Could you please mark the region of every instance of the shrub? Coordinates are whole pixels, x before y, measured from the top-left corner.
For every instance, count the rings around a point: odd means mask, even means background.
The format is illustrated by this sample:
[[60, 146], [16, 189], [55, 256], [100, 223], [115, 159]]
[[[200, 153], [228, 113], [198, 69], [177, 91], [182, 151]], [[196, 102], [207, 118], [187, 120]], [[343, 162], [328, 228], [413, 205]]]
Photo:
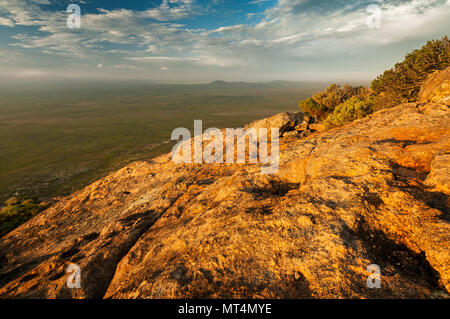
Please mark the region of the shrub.
[[391, 69], [386, 71], [371, 83], [371, 87], [374, 93], [378, 95], [374, 103], [374, 107], [376, 110], [397, 105], [401, 103], [412, 102], [416, 101], [422, 84], [429, 74], [435, 71], [444, 69], [450, 65], [450, 42], [447, 35], [440, 40], [436, 40], [430, 41], [420, 49], [407, 54], [403, 62], [397, 64]]
[[309, 98], [304, 100], [299, 103], [299, 106], [303, 113], [307, 114], [316, 118], [320, 118], [324, 116], [327, 112], [327, 108], [324, 106], [316, 102], [311, 98]]
[[325, 126], [329, 128], [346, 124], [354, 120], [362, 118], [373, 112], [373, 97], [367, 97], [358, 95], [360, 96], [354, 96], [342, 103], [337, 106], [332, 113], [328, 115], [324, 122]]
[[316, 94], [309, 98], [300, 102], [299, 106], [303, 112], [315, 117], [324, 123], [328, 128], [345, 124], [354, 120], [381, 109], [395, 106], [403, 103], [416, 101], [421, 87], [428, 75], [438, 70], [442, 70], [450, 66], [450, 42], [447, 35], [440, 40], [430, 41], [420, 49], [407, 54], [403, 62], [397, 64], [391, 69], [386, 71], [371, 83], [370, 89], [365, 87], [355, 87], [348, 85], [341, 86], [333, 84], [324, 91]]
[[332, 111], [335, 107], [351, 97], [358, 94], [359, 87], [354, 87], [349, 85], [345, 85], [342, 87], [333, 83], [332, 85], [322, 92], [313, 95], [312, 98], [315, 102], [320, 104], [327, 108], [328, 111]]
[[314, 117], [320, 120], [324, 118], [334, 110], [337, 106], [354, 96], [366, 96], [369, 94], [369, 90], [364, 87], [355, 87], [348, 85], [340, 86], [336, 84], [332, 84], [332, 85], [322, 92], [316, 93], [311, 97], [300, 102], [299, 105], [300, 109], [305, 113]]
[[16, 198], [12, 198], [4, 203], [7, 205], [0, 210], [0, 238], [17, 227], [36, 215], [45, 209], [46, 207], [35, 200], [31, 199], [27, 199], [20, 202]]
[[16, 197], [13, 197], [9, 198], [9, 199], [5, 201], [5, 205], [14, 205], [19, 203], [18, 199]]

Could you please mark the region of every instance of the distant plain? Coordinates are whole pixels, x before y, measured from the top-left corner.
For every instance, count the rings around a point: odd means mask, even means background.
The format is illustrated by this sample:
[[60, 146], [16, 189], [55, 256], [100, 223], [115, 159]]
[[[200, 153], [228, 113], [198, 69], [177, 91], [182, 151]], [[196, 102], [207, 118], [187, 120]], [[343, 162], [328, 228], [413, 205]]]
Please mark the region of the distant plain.
[[0, 203], [12, 196], [23, 198], [33, 197], [43, 200], [68, 194], [133, 161], [151, 158], [171, 150], [173, 144], [170, 140], [172, 130], [179, 127], [193, 128], [194, 119], [202, 119], [204, 128], [240, 127], [254, 120], [285, 111], [296, 111], [299, 100], [327, 87], [328, 83], [307, 82], [227, 83], [219, 81], [207, 84], [179, 84], [115, 83], [96, 85], [85, 83], [71, 87], [55, 85], [44, 89], [25, 87], [12, 90], [0, 87]]

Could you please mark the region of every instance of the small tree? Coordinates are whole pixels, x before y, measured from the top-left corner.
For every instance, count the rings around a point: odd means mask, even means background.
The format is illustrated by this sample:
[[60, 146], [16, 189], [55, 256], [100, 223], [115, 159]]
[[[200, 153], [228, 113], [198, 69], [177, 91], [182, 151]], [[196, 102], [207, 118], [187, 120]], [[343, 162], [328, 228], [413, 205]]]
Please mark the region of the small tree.
[[354, 96], [367, 96], [370, 94], [369, 89], [361, 86], [359, 87], [354, 87], [347, 84], [342, 87], [336, 84], [333, 84], [325, 90], [321, 92], [315, 94], [311, 97], [300, 102], [299, 105], [300, 109], [305, 113], [314, 117], [320, 120], [321, 119], [326, 118], [328, 114], [332, 113], [337, 106]]
[[419, 49], [407, 54], [404, 61], [395, 65], [392, 69], [386, 71], [371, 83], [371, 87], [374, 93], [378, 96], [375, 102], [375, 109], [390, 107], [403, 103], [416, 101], [422, 84], [426, 79], [429, 74], [435, 71], [444, 69], [450, 65], [450, 42], [447, 35], [440, 40], [429, 41], [426, 45]]
[[304, 100], [300, 102], [299, 101], [299, 106], [303, 113], [307, 114], [316, 118], [322, 118], [327, 112], [327, 108], [323, 105], [320, 104], [316, 102], [311, 98], [308, 98]]

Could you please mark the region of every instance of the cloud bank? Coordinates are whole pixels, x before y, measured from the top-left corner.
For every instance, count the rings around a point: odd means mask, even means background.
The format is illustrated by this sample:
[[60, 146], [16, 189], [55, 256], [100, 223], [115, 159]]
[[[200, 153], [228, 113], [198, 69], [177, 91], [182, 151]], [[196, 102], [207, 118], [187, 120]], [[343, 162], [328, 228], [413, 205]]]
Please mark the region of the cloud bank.
[[[3, 75], [28, 74], [37, 77], [49, 74], [53, 77], [71, 72], [79, 76], [116, 77], [157, 80], [190, 81], [206, 81], [215, 79], [264, 81], [277, 79], [298, 80], [368, 79], [402, 58], [405, 53], [423, 44], [425, 40], [446, 35], [450, 25], [450, 0], [386, 0], [382, 1], [350, 0], [252, 0], [230, 9], [220, 5], [221, 0], [208, 1], [184, 0], [162, 0], [147, 9], [102, 7], [84, 11], [85, 1], [78, 2], [82, 9], [82, 25], [80, 29], [68, 29], [66, 23], [65, 1], [59, 0], [0, 0], [0, 30], [2, 34], [0, 71]], [[381, 10], [381, 27], [373, 29], [367, 26], [369, 4], [378, 4]], [[230, 16], [229, 23], [214, 25], [209, 20], [222, 16]]]

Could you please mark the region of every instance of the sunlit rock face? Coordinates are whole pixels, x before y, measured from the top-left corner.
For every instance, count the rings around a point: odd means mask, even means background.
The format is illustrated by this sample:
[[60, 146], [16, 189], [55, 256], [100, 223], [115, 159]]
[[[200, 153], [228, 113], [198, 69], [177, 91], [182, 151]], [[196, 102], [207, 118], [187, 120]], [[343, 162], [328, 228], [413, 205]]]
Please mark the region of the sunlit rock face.
[[450, 66], [444, 70], [440, 71], [436, 71], [428, 77], [428, 78], [423, 84], [419, 94], [419, 102], [425, 103], [430, 102], [434, 102], [441, 103], [445, 104], [449, 106], [450, 104]]
[[[450, 111], [443, 98], [435, 98], [432, 91], [422, 94], [422, 104], [406, 104], [383, 110], [345, 126], [324, 132], [315, 132], [304, 138], [288, 134], [280, 139], [280, 166], [277, 174], [262, 175], [258, 164], [174, 164], [167, 154], [145, 162], [136, 162], [62, 199], [0, 240], [0, 297], [53, 298], [420, 298], [446, 296], [450, 289], [449, 159], [450, 143]], [[68, 289], [66, 268], [72, 263], [79, 266], [81, 278], [80, 289]], [[369, 288], [367, 266], [375, 264], [381, 268], [380, 288]], [[294, 127], [302, 121], [296, 114], [285, 114], [275, 118], [278, 127]], [[274, 119], [252, 124], [265, 127]], [[441, 91], [442, 85], [430, 84]]]

